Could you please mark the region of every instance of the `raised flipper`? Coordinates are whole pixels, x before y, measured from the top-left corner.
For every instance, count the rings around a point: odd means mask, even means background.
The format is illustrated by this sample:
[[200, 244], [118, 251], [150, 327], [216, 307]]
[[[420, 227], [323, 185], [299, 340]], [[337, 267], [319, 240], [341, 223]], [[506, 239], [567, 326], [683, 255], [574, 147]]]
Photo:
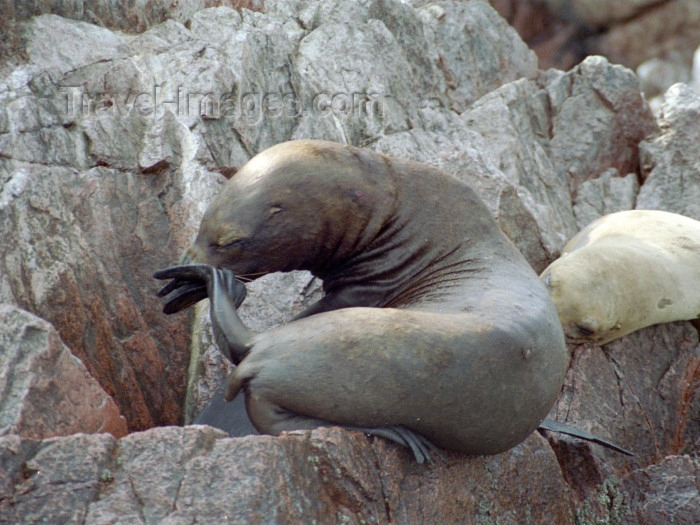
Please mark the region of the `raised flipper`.
[[237, 309], [246, 297], [246, 287], [236, 280], [232, 271], [205, 265], [187, 265], [158, 270], [153, 276], [158, 279], [174, 279], [158, 292], [159, 297], [171, 294], [163, 309], [164, 313], [173, 313], [188, 307], [206, 297], [210, 297], [210, 310], [215, 340], [221, 352], [235, 364], [239, 363], [247, 353], [252, 335], [239, 318]]
[[587, 441], [591, 442], [630, 456], [634, 456], [633, 453], [613, 443], [588, 432], [560, 422], [548, 418], [541, 422], [539, 429], [542, 430], [552, 431], [561, 433]]
[[154, 278], [162, 280], [173, 279], [161, 288], [156, 295], [160, 297], [170, 296], [163, 308], [163, 312], [167, 314], [175, 313], [185, 309], [210, 296], [209, 289], [213, 284], [212, 279], [215, 273], [220, 275], [220, 281], [223, 285], [223, 291], [237, 309], [246, 297], [246, 289], [243, 284], [235, 279], [235, 275], [231, 270], [218, 269], [208, 265], [199, 264], [171, 267], [157, 271], [153, 274]]

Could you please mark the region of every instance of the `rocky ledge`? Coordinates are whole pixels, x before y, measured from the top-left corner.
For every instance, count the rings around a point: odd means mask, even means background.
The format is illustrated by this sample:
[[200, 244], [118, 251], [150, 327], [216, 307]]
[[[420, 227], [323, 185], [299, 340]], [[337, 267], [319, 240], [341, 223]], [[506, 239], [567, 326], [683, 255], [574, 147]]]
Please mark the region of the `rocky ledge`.
[[[448, 463], [420, 467], [406, 451], [386, 442], [336, 428], [232, 439], [209, 427], [179, 426], [206, 402], [228, 369], [209, 339], [205, 309], [168, 318], [161, 313], [152, 271], [173, 264], [193, 237], [205, 207], [224, 182], [256, 152], [293, 137], [335, 140], [437, 165], [469, 183], [485, 201], [501, 226], [538, 272], [557, 257], [566, 240], [592, 220], [612, 211], [639, 208], [668, 210], [700, 220], [700, 95], [684, 84], [671, 86], [652, 113], [633, 71], [593, 55], [567, 71], [538, 69], [537, 57], [487, 2], [318, 1], [191, 2], [148, 2], [148, 9], [120, 11], [117, 1], [61, 3], [52, 13], [41, 14], [14, 2], [15, 19], [6, 19], [0, 79], [0, 393], [0, 522], [99, 523], [655, 523], [700, 522], [700, 347], [697, 328], [688, 321], [647, 328], [601, 347], [573, 344], [566, 382], [551, 416], [597, 433], [635, 452], [633, 459], [574, 439], [536, 433], [509, 452], [490, 457], [448, 456]], [[284, 322], [319, 295], [318, 284], [302, 273], [269, 276], [252, 284], [241, 312], [257, 331]]]

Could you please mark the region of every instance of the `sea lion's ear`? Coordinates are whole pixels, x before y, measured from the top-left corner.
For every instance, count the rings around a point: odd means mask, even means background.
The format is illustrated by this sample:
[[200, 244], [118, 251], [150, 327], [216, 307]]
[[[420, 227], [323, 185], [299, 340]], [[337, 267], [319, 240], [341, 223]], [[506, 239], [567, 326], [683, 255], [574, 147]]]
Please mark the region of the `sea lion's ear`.
[[270, 217], [284, 210], [283, 209], [280, 205], [274, 205], [270, 207], [268, 211], [268, 214]]

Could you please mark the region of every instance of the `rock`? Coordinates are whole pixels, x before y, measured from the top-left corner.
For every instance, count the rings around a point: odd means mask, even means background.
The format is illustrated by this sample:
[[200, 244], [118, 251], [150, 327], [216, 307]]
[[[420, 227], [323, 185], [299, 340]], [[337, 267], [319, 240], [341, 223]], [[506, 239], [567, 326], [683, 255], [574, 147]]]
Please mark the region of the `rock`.
[[657, 128], [651, 111], [641, 95], [638, 82], [633, 73], [620, 66], [611, 66], [603, 57], [589, 57], [569, 73], [550, 83], [547, 87], [552, 106], [552, 113], [557, 116], [552, 119], [552, 160], [559, 168], [559, 174], [568, 176], [571, 193], [575, 195], [578, 187], [583, 181], [595, 178], [607, 169], [614, 168], [620, 173], [637, 172], [639, 167], [638, 152], [638, 143]]
[[663, 97], [659, 118], [660, 133], [645, 140], [640, 145], [640, 153], [643, 183], [638, 196], [636, 205], [636, 209], [662, 209], [700, 220], [700, 134], [700, 94], [682, 83], [671, 87]]
[[[548, 259], [552, 260], [565, 243], [577, 231], [570, 200], [584, 182], [598, 177], [611, 168], [623, 173], [638, 171], [638, 143], [656, 127], [649, 107], [640, 95], [638, 82], [629, 70], [608, 64], [602, 57], [590, 57], [566, 74], [544, 75], [536, 82], [523, 79], [506, 85], [481, 98], [461, 117], [471, 129], [477, 131], [486, 139], [488, 155], [517, 189], [520, 200], [536, 219]], [[537, 271], [542, 268], [529, 259]]]
[[666, 523], [691, 524], [700, 522], [700, 460], [696, 457], [685, 455], [683, 456], [668, 456], [656, 464], [633, 472], [621, 482], [620, 489], [625, 492], [630, 506], [634, 511], [629, 513], [621, 523], [631, 525], [639, 523], [661, 524]]
[[[481, 96], [506, 83], [522, 78], [535, 78], [537, 71], [537, 57], [493, 9], [483, 2], [453, 2], [443, 1], [432, 3], [419, 11], [425, 29], [433, 30], [437, 48], [437, 61], [445, 77], [447, 94], [453, 110], [462, 112]], [[462, 41], [462, 46], [453, 44]]]
[[184, 236], [188, 229], [179, 226], [178, 208], [185, 199], [173, 187], [169, 174], [145, 177], [101, 166], [82, 172], [63, 167], [14, 162], [15, 171], [2, 174], [3, 188], [0, 197], [0, 233], [6, 239], [14, 239], [0, 246], [0, 300], [17, 305], [45, 319], [55, 326], [62, 340], [115, 400], [131, 429], [181, 421], [181, 405], [184, 395], [189, 334], [182, 322], [162, 315], [155, 293], [158, 284], [150, 277], [154, 270], [172, 263], [184, 244], [177, 245], [178, 237], [169, 233], [170, 228]]
[[27, 46], [26, 51], [31, 62], [41, 68], [51, 69], [61, 75], [97, 62], [117, 60], [127, 58], [129, 51], [128, 46], [124, 40], [108, 29], [83, 22], [69, 20], [59, 16], [46, 14], [35, 18], [27, 27]]
[[[42, 441], [25, 440], [15, 436], [0, 438], [0, 463], [7, 467], [0, 471], [0, 521], [15, 523], [24, 521], [39, 522], [43, 519], [98, 524], [118, 521], [132, 523], [221, 523], [222, 519], [232, 522], [319, 523], [455, 523], [470, 519], [489, 520], [497, 516], [503, 524], [574, 523], [568, 488], [561, 477], [556, 459], [544, 440], [536, 434], [511, 451], [491, 458], [450, 456], [448, 464], [417, 466], [409, 452], [382, 440], [334, 428], [284, 434], [277, 438], [265, 436], [232, 439], [209, 427], [194, 426], [185, 428], [167, 427], [132, 434], [116, 442], [111, 437], [79, 435]], [[539, 467], [531, 474], [524, 467], [535, 461]]]
[[[12, 3], [0, 26], [7, 39], [0, 46], [0, 232], [7, 240], [0, 249], [0, 301], [45, 319], [119, 407], [131, 431], [180, 422], [197, 412], [228, 371], [208, 336], [206, 300], [189, 314], [163, 316], [152, 271], [175, 263], [194, 236], [204, 210], [222, 184], [253, 155], [274, 143], [294, 138], [327, 138], [437, 165], [471, 185], [533, 267], [542, 270], [574, 232], [595, 216], [626, 208], [657, 206], [696, 217], [697, 98], [681, 86], [670, 88], [656, 122], [631, 71], [591, 56], [571, 71], [537, 71], [534, 55], [485, 2], [268, 0], [262, 13], [230, 6], [263, 7], [256, 2], [193, 1], [97, 2]], [[552, 415], [614, 440], [638, 453], [633, 459], [569, 438], [537, 434], [504, 455], [476, 458], [450, 457], [450, 465], [415, 466], [409, 453], [387, 442], [336, 429], [231, 440], [208, 428], [158, 428], [119, 439], [97, 434], [33, 441], [14, 435], [0, 438], [0, 522], [51, 521], [100, 523], [221, 521], [224, 517], [283, 522], [427, 522], [572, 523], [579, 516], [616, 518], [626, 510], [617, 493], [629, 493], [629, 516], [683, 517], [688, 464], [667, 456], [696, 453], [700, 442], [700, 388], [697, 332], [688, 322], [646, 329], [607, 346], [571, 347], [573, 358], [566, 386]], [[691, 42], [695, 4], [669, 1], [608, 27], [592, 30], [549, 15], [539, 0], [509, 0], [513, 13], [536, 13], [547, 38], [539, 43], [554, 57], [579, 61], [596, 45], [611, 44], [617, 27], [648, 31], [618, 41], [615, 53], [634, 66], [651, 57], [645, 53], [672, 47], [674, 33], [662, 34], [650, 22], [652, 13], [669, 15], [666, 27], [683, 29], [679, 43]], [[319, 284], [304, 273], [269, 276], [250, 285], [241, 316], [256, 331], [285, 322], [320, 295]], [[84, 383], [85, 372], [74, 365], [62, 384]], [[21, 328], [1, 334], [34, 333], [37, 319], [26, 316]], [[43, 404], [62, 403], [59, 390]], [[530, 26], [529, 42], [538, 41], [537, 28]], [[100, 406], [85, 420], [100, 421]], [[76, 364], [62, 349], [60, 361]]]
[[468, 128], [481, 134], [489, 146], [486, 150], [488, 156], [498, 169], [503, 172], [515, 189], [519, 199], [536, 220], [538, 229], [541, 233], [545, 251], [539, 261], [528, 260], [537, 270], [550, 259], [554, 258], [569, 236], [576, 232], [566, 176], [558, 173], [551, 156], [551, 138], [549, 132], [552, 126], [551, 103], [547, 94], [536, 82], [523, 79], [505, 85], [478, 100], [470, 109], [461, 115]]
[[263, 0], [180, 0], [176, 3], [169, 0], [152, 0], [135, 4], [127, 4], [112, 0], [75, 0], [51, 3], [29, 2], [18, 0], [11, 0], [5, 3], [5, 15], [8, 19], [27, 20], [36, 16], [50, 13], [64, 18], [87, 22], [107, 28], [130, 32], [139, 33], [170, 18], [183, 24], [188, 22], [195, 13], [207, 7], [224, 6], [240, 9], [261, 10], [263, 6]]
[[0, 438], [0, 492], [0, 521], [7, 523], [84, 523], [89, 503], [96, 500], [109, 482], [110, 476], [111, 456], [115, 447], [115, 438], [108, 434], [89, 435], [75, 434], [70, 436], [53, 438], [42, 441], [23, 439], [16, 435], [12, 435]]
[[[645, 328], [614, 341], [601, 348], [592, 344], [570, 345], [572, 359], [562, 392], [549, 417], [565, 421], [608, 439], [634, 453], [631, 459], [606, 449], [561, 436], [550, 436], [567, 478], [583, 500], [597, 486], [613, 475], [620, 478], [634, 468], [644, 468], [670, 455], [691, 453], [697, 449], [697, 424], [695, 420], [697, 407], [693, 408], [700, 388], [700, 347], [697, 330], [688, 322], [679, 322]], [[688, 427], [694, 428], [693, 435], [688, 435]]]
[[596, 219], [605, 215], [626, 210], [634, 209], [639, 188], [639, 181], [636, 173], [630, 173], [622, 177], [614, 167], [602, 172], [598, 178], [585, 181], [579, 186], [573, 207], [574, 214], [576, 219], [577, 231], [581, 230]]
[[687, 83], [690, 81], [691, 73], [690, 65], [686, 57], [679, 53], [674, 53], [667, 57], [663, 58], [655, 57], [645, 61], [637, 67], [636, 72], [639, 78], [642, 89], [646, 96], [650, 99], [662, 94], [672, 85], [678, 83]]
[[126, 423], [114, 402], [90, 375], [81, 361], [70, 353], [69, 349], [62, 343], [56, 330], [47, 322], [10, 304], [0, 303], [0, 415], [0, 435], [17, 434], [23, 437], [38, 439], [56, 436], [63, 436], [79, 432], [92, 433], [108, 432], [118, 438], [127, 434]]

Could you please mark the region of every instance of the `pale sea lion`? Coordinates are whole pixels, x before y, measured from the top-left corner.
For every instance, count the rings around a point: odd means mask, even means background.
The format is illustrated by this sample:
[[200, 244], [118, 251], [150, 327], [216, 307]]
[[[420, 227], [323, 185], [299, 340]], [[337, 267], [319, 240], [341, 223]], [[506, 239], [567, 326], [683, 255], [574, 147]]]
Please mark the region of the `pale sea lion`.
[[599, 218], [573, 237], [565, 246], [561, 257], [552, 263], [541, 275], [556, 307], [566, 337], [575, 342], [592, 342], [602, 345], [639, 329], [659, 323], [700, 318], [700, 222], [681, 215], [656, 210], [633, 210], [615, 213]]
[[[293, 141], [268, 148], [241, 168], [207, 209], [196, 239], [182, 262], [202, 264], [159, 271], [158, 278], [176, 278], [162, 290], [164, 295], [197, 280], [208, 287], [215, 327], [223, 334], [224, 353], [238, 365], [229, 382], [227, 399], [244, 390], [249, 417], [260, 432], [272, 434], [333, 424], [381, 435], [430, 456], [431, 445], [472, 454], [493, 454], [509, 449], [524, 440], [544, 419], [560, 391], [568, 362], [561, 326], [544, 285], [509, 239], [501, 232], [485, 205], [466, 184], [432, 166], [323, 141]], [[239, 319], [224, 268], [244, 276], [303, 269], [322, 279], [325, 296], [290, 323], [258, 335], [250, 332]]]

